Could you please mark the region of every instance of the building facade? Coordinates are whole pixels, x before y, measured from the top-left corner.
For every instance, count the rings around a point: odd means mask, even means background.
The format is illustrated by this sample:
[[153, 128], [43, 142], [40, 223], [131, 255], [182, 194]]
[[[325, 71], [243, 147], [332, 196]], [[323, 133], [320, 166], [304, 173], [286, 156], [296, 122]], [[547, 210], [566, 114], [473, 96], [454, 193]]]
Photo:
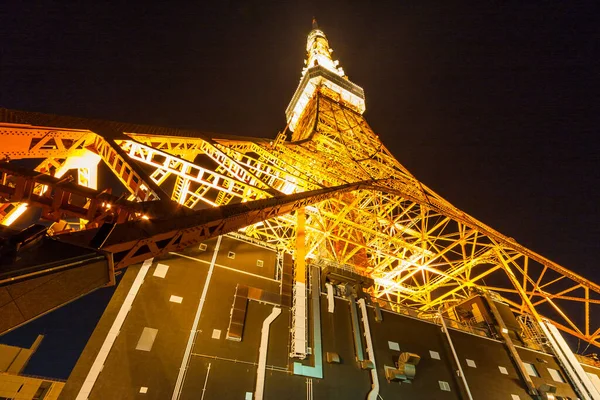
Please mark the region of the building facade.
[[30, 348], [22, 348], [0, 344], [0, 400], [56, 400], [58, 397], [65, 383], [56, 379], [30, 376], [26, 375], [22, 373], [28, 362], [42, 341], [43, 336], [39, 336]]

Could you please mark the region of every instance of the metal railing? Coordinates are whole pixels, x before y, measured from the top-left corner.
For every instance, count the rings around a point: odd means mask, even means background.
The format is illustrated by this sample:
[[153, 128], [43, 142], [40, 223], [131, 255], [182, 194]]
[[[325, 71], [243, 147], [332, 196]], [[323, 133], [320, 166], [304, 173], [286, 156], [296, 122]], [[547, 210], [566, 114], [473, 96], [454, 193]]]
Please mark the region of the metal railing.
[[[379, 298], [371, 297], [371, 301], [378, 304], [381, 308], [401, 315], [405, 315], [413, 318], [441, 325], [439, 313], [431, 311], [422, 311], [397, 303]], [[493, 338], [493, 336], [490, 328], [474, 326], [473, 324], [466, 322], [461, 322], [448, 318], [444, 318], [447, 327], [484, 337]]]
[[317, 260], [309, 262], [310, 265], [314, 265], [319, 267], [322, 269], [326, 267], [331, 267], [339, 269], [344, 270], [357, 275], [366, 276], [365, 272], [359, 270], [353, 266], [348, 264], [342, 264], [326, 259], [321, 258]]

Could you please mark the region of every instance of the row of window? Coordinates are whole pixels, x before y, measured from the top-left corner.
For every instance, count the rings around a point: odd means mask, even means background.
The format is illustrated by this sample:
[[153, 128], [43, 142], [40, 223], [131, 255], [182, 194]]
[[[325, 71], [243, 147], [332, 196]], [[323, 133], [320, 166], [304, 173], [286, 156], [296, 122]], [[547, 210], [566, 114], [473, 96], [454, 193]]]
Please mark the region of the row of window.
[[[550, 375], [555, 382], [566, 383], [564, 378], [560, 371], [552, 368], [547, 368]], [[525, 362], [523, 362], [525, 369], [530, 376], [536, 377], [540, 377], [540, 375], [534, 364]], [[474, 360], [466, 359], [466, 365], [473, 368], [477, 368], [476, 364]], [[509, 374], [506, 368], [502, 366], [499, 366], [500, 373], [507, 375]]]
[[[560, 371], [552, 368], [547, 368], [550, 375], [555, 382], [566, 383], [565, 379]], [[528, 374], [535, 377], [540, 377], [540, 375], [536, 368], [534, 364], [530, 363], [524, 362], [524, 366]], [[387, 346], [392, 350], [399, 351], [400, 349], [398, 343], [389, 341]], [[430, 350], [429, 352], [431, 359], [441, 360], [440, 354], [436, 351]], [[450, 388], [447, 382], [439, 381], [440, 389], [446, 391], [450, 391]], [[476, 361], [469, 359], [465, 359], [467, 366], [473, 368], [477, 368]], [[508, 375], [509, 373], [506, 367], [498, 366], [499, 370], [501, 374]], [[513, 395], [513, 399], [519, 399], [518, 395]]]
[[[548, 371], [552, 378], [555, 382], [564, 383], [566, 382], [563, 376], [560, 371], [557, 370], [552, 368], [547, 368]], [[532, 363], [523, 362], [525, 368], [527, 372], [530, 376], [536, 377], [540, 377], [540, 375], [535, 366], [536, 365], [530, 364]]]

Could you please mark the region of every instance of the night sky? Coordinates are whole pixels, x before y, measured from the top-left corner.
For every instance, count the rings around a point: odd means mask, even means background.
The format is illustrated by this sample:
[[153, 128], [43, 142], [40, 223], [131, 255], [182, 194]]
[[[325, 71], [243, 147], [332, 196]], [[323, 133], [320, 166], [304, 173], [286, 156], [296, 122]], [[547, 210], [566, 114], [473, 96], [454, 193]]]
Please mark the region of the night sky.
[[[539, 1], [500, 5], [477, 2], [454, 5], [443, 2], [398, 2], [372, 5], [367, 2], [209, 2], [185, 2], [132, 2], [122, 5], [75, 6], [68, 2], [10, 2], [0, 7], [0, 107], [272, 138], [285, 127], [284, 111], [298, 83], [311, 19], [314, 14], [350, 79], [365, 89], [367, 106], [365, 117], [389, 149], [416, 177], [458, 207], [520, 243], [594, 281], [599, 281], [600, 201], [599, 135], [600, 117], [600, 22], [596, 11], [577, 2]], [[25, 372], [66, 378], [111, 293], [105, 289], [0, 339], [4, 343], [30, 345], [37, 332], [45, 332], [48, 338]]]

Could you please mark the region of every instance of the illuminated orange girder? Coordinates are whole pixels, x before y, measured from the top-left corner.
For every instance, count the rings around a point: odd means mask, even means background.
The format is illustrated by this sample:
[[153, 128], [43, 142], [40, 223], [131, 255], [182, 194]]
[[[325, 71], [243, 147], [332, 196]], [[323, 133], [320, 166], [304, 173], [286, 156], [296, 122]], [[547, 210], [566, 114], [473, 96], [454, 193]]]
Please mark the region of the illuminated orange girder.
[[[470, 287], [496, 291], [514, 311], [547, 318], [563, 331], [597, 346], [600, 342], [600, 286], [520, 245], [455, 207], [419, 181], [387, 150], [361, 114], [365, 107], [360, 88], [346, 81], [343, 71], [331, 60], [322, 37], [309, 38], [309, 60], [319, 60], [318, 73], [326, 74], [312, 79], [306, 74], [289, 108], [288, 121], [292, 130], [291, 140], [281, 133], [274, 139], [249, 139], [225, 136], [211, 138], [200, 132], [56, 116], [0, 109], [0, 159], [40, 158], [45, 160], [36, 171], [50, 176], [69, 159], [90, 152], [98, 154], [135, 200], [157, 200], [169, 207], [171, 200], [189, 208], [217, 206], [269, 204], [271, 214], [253, 208], [252, 218], [232, 222], [225, 218], [210, 227], [224, 233], [227, 227], [241, 228], [245, 235], [294, 254], [297, 217], [286, 213], [294, 208], [277, 207], [277, 201], [285, 202], [286, 196], [362, 182], [371, 183], [354, 186], [352, 191], [322, 197], [318, 203], [305, 202], [305, 245], [307, 258], [328, 260], [362, 271], [374, 279], [373, 296], [413, 307], [425, 313], [453, 305], [470, 296]], [[139, 240], [113, 244], [109, 250], [119, 254], [120, 266], [207, 238], [209, 227], [185, 230], [170, 230]], [[8, 191], [2, 193], [16, 200], [39, 205], [53, 196], [55, 191], [43, 192], [43, 182], [28, 175], [28, 196], [16, 197]], [[5, 204], [0, 209], [3, 213], [15, 207]], [[141, 213], [129, 214], [128, 219], [137, 218]], [[150, 222], [127, 222], [136, 225]], [[86, 214], [92, 222], [98, 219]]]
[[[214, 201], [209, 201], [210, 205], [220, 205], [228, 203], [223, 200], [219, 200], [219, 194], [224, 194], [230, 200], [234, 198], [247, 199], [254, 199], [266, 197], [264, 191], [250, 185], [250, 174], [242, 174], [243, 179], [247, 179], [248, 183], [239, 180], [230, 176], [221, 174], [196, 165], [191, 162], [162, 151], [134, 141], [124, 141], [121, 146], [123, 150], [127, 152], [129, 158], [153, 167], [168, 174], [176, 175], [188, 188], [177, 187], [181, 194], [176, 195], [177, 199], [183, 197], [179, 203], [194, 208], [198, 201], [189, 203], [189, 186], [193, 183], [198, 187], [212, 189], [217, 195]], [[201, 196], [197, 200], [204, 200]]]
[[[157, 200], [161, 199], [159, 195], [164, 193], [158, 187], [139, 166], [131, 162], [125, 151], [120, 148], [113, 140], [104, 138], [97, 135], [94, 140], [93, 151], [100, 155], [105, 163], [119, 179], [124, 186], [129, 190], [133, 198], [143, 201]], [[166, 198], [163, 194], [162, 198]]]
[[111, 195], [108, 191], [99, 191], [73, 184], [70, 179], [61, 179], [50, 176], [16, 168], [10, 164], [0, 164], [0, 195], [6, 201], [5, 205], [22, 202], [42, 209], [42, 218], [48, 220], [57, 222], [68, 217], [73, 217], [86, 219], [88, 228], [94, 228], [106, 221], [120, 223], [133, 219], [152, 216], [151, 204], [130, 202]]
[[[21, 199], [16, 200], [14, 194], [10, 197], [5, 198], [5, 201], [9, 201], [0, 205], [1, 212], [0, 219], [1, 224], [9, 226], [15, 221], [26, 211], [27, 205], [26, 203], [15, 204], [10, 202], [21, 202]], [[67, 158], [59, 159], [47, 158], [40, 163], [34, 170], [35, 172], [49, 175], [54, 176], [58, 173], [63, 174], [65, 172], [65, 166], [67, 163]], [[30, 188], [30, 195], [37, 196], [41, 196], [47, 190], [47, 186], [38, 183]], [[1, 181], [5, 185], [8, 183], [6, 177]], [[80, 151], [76, 151], [77, 157], [82, 154]]]

